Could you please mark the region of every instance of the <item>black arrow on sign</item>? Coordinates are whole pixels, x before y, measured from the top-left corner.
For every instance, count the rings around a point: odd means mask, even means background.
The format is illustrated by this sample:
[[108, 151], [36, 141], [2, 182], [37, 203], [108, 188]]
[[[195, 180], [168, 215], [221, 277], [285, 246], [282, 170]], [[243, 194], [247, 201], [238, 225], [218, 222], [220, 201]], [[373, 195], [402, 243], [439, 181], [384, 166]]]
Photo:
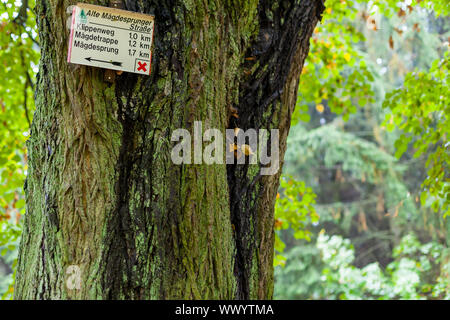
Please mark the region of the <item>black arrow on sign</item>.
[[102, 60], [94, 59], [90, 57], [86, 58], [85, 59], [89, 61], [89, 62], [94, 61], [100, 62], [107, 63], [117, 66], [122, 66], [122, 62], [112, 61], [113, 60], [109, 61], [106, 61]]

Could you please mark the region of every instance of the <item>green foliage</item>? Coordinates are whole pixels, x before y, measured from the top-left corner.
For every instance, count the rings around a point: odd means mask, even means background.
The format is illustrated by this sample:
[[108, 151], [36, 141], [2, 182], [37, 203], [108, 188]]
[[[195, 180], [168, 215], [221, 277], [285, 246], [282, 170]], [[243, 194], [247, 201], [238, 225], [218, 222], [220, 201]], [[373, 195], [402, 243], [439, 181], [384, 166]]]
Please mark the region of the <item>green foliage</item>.
[[[349, 239], [345, 239], [338, 235], [328, 236], [322, 230], [319, 234], [314, 248], [307, 251], [300, 251], [300, 247], [294, 248], [288, 252], [286, 265], [282, 273], [279, 266], [276, 271], [277, 285], [275, 292], [276, 298], [287, 299], [303, 299], [307, 298], [320, 299], [420, 299], [450, 299], [450, 284], [449, 279], [438, 275], [439, 267], [448, 270], [450, 262], [445, 259], [447, 252], [440, 243], [432, 242], [423, 244], [412, 234], [406, 235], [393, 251], [394, 260], [384, 269], [377, 263], [371, 263], [360, 269], [353, 265], [355, 254], [354, 248]], [[296, 280], [297, 275], [302, 281]], [[319, 255], [319, 259], [313, 258]]]
[[[0, 259], [9, 266], [15, 267], [18, 246], [21, 229], [20, 217], [25, 213], [25, 201], [22, 190], [27, 170], [25, 141], [29, 133], [30, 123], [34, 109], [33, 90], [39, 56], [34, 12], [29, 8], [34, 6], [34, 1], [28, 0], [28, 7], [17, 6], [17, 2], [10, 0], [2, 0], [0, 4], [1, 8], [0, 23], [0, 69], [0, 129], [0, 190]], [[0, 274], [0, 296], [4, 291], [3, 298], [11, 298], [13, 279], [10, 274], [7, 278]]]
[[[317, 27], [311, 42], [311, 53], [307, 59], [302, 74], [296, 109], [293, 116], [293, 125], [300, 120], [307, 122], [311, 119], [309, 112], [311, 106], [315, 106], [318, 113], [323, 113], [327, 106], [332, 113], [343, 114], [343, 120], [348, 120], [350, 114], [356, 112], [358, 106], [362, 107], [369, 103], [374, 103], [374, 92], [371, 84], [376, 77], [373, 66], [368, 66], [365, 48], [361, 45], [366, 39], [362, 28], [358, 28], [355, 19], [360, 19], [360, 25], [367, 27], [370, 15], [380, 11], [392, 20], [395, 25], [408, 24], [405, 17], [409, 15], [409, 30], [405, 37], [412, 40], [422, 39], [428, 40], [434, 38], [426, 36], [416, 37], [420, 32], [420, 11], [417, 6], [431, 10], [439, 14], [447, 15], [449, 6], [448, 1], [413, 1], [409, 4], [396, 1], [376, 1], [369, 7], [364, 2], [350, 1], [330, 0], [326, 2], [327, 8], [321, 25]], [[433, 206], [436, 210], [441, 206], [447, 215], [449, 211], [448, 204], [450, 200], [448, 177], [448, 147], [447, 142], [448, 130], [448, 105], [447, 101], [448, 91], [448, 55], [441, 62], [436, 61], [429, 72], [416, 71], [405, 76], [403, 89], [395, 90], [387, 95], [384, 107], [392, 110], [387, 126], [390, 130], [397, 125], [405, 132], [395, 144], [397, 158], [405, 152], [414, 135], [418, 135], [422, 138], [415, 139], [416, 157], [432, 146], [437, 150], [428, 155], [428, 176], [424, 182], [426, 192], [422, 193], [422, 204], [425, 205], [427, 194], [434, 198]], [[390, 38], [383, 41], [393, 47], [394, 37], [397, 41], [403, 32], [399, 27], [389, 26]], [[418, 49], [424, 51], [436, 46], [436, 44], [424, 43]], [[425, 56], [434, 55], [428, 51]], [[374, 25], [375, 30], [381, 26]], [[395, 51], [392, 58], [396, 59]], [[383, 28], [388, 23], [383, 22]], [[394, 36], [394, 31], [399, 34]]]
[[[307, 230], [308, 225], [313, 224], [318, 222], [319, 217], [315, 211], [313, 206], [316, 196], [308, 186], [307, 188], [304, 182], [294, 180], [292, 177], [284, 175], [281, 179], [280, 184], [280, 191], [277, 195], [278, 200], [275, 207], [275, 230], [285, 230], [289, 228], [294, 231], [293, 236], [297, 239], [305, 239], [310, 242], [311, 231]], [[286, 258], [281, 255], [285, 246], [277, 232], [275, 235], [275, 250], [279, 253], [275, 255], [274, 265], [283, 265]]]
[[[395, 164], [396, 159], [379, 148], [374, 143], [358, 137], [351, 133], [341, 131], [338, 127], [339, 122], [328, 124], [306, 132], [300, 127], [295, 127], [289, 137], [288, 142], [292, 147], [287, 150], [285, 160], [297, 165], [301, 165], [309, 160], [316, 163], [322, 161], [326, 168], [332, 168], [340, 163], [342, 170], [351, 172], [352, 176], [357, 179], [371, 182], [375, 182], [380, 179], [380, 176], [388, 174]], [[298, 153], [303, 156], [297, 157]]]
[[390, 18], [395, 14], [399, 15], [406, 14], [406, 12], [411, 11], [416, 7], [420, 7], [434, 12], [437, 16], [442, 15], [448, 15], [450, 11], [450, 4], [445, 0], [435, 0], [431, 1], [417, 0], [406, 1], [388, 0], [374, 0], [372, 5], [379, 7], [383, 14]]
[[[308, 229], [310, 241], [292, 238], [287, 230], [278, 231], [279, 239], [284, 241], [284, 267], [276, 267], [275, 298], [287, 299], [449, 299], [449, 261], [447, 248], [450, 241], [450, 222], [445, 217], [448, 213], [448, 102], [448, 19], [439, 17], [448, 15], [449, 1], [376, 1], [372, 2], [329, 0], [322, 24], [318, 26], [311, 41], [311, 50], [303, 70], [293, 123], [297, 123], [290, 132], [283, 171], [312, 189], [317, 195], [313, 209], [321, 218]], [[275, 213], [276, 219], [283, 206], [280, 199]], [[317, 232], [324, 228], [330, 236]]]
[[[3, 259], [4, 263], [12, 266], [14, 271], [16, 266], [17, 261], [17, 257], [20, 235], [22, 230], [21, 225], [7, 220], [2, 220], [0, 223], [0, 255]], [[12, 299], [13, 287], [14, 281], [14, 277], [11, 276], [7, 277], [0, 277], [0, 293], [2, 293], [0, 298], [5, 299]]]
[[406, 75], [403, 87], [393, 91], [386, 96], [383, 106], [390, 109], [391, 113], [386, 116], [385, 126], [390, 130], [397, 128], [402, 133], [395, 143], [397, 149], [396, 154], [398, 158], [405, 153], [410, 142], [414, 140], [413, 146], [415, 158], [426, 154], [427, 160], [427, 176], [423, 184], [424, 190], [421, 196], [421, 204], [425, 206], [428, 195], [433, 198], [433, 208], [437, 211], [441, 206], [445, 216], [450, 215], [450, 179], [449, 166], [450, 158], [448, 138], [450, 134], [450, 105], [447, 100], [450, 95], [449, 80], [449, 68], [450, 54], [446, 53], [444, 59], [434, 61], [431, 68], [428, 72], [421, 72], [417, 70]]

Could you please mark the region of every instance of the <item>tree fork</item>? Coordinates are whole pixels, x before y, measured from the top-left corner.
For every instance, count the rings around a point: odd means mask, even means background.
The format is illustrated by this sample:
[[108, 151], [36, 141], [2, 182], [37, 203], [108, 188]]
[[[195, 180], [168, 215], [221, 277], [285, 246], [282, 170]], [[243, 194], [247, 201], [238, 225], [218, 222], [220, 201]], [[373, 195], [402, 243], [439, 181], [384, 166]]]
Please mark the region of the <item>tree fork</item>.
[[[112, 84], [103, 82], [103, 69], [66, 64], [68, 31], [65, 27], [67, 1], [39, 0], [36, 7], [41, 47], [41, 60], [36, 92], [36, 110], [28, 143], [29, 166], [26, 184], [27, 210], [19, 256], [15, 289], [15, 299], [270, 299], [273, 292], [273, 210], [280, 172], [272, 176], [260, 176], [258, 165], [174, 165], [170, 159], [172, 130], [185, 128], [192, 132], [194, 121], [202, 121], [204, 128], [217, 128], [223, 132], [228, 128], [280, 129], [280, 159], [284, 154], [291, 116], [296, 101], [299, 76], [309, 48], [309, 39], [323, 9], [321, 0], [283, 1], [215, 1], [175, 0], [138, 2], [133, 0], [125, 1], [126, 10], [155, 14], [156, 23], [151, 76], [147, 77], [124, 73]], [[69, 265], [80, 269], [81, 287], [74, 288], [67, 285]], [[238, 111], [238, 118], [229, 116], [230, 105]], [[104, 0], [97, 5], [108, 5]]]

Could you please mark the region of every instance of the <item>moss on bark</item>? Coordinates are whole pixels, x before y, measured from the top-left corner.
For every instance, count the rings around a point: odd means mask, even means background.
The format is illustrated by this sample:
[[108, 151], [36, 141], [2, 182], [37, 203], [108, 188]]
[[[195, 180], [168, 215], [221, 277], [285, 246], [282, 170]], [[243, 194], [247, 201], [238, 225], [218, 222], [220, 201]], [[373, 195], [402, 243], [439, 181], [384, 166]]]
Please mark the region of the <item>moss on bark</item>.
[[[236, 299], [272, 298], [273, 288], [273, 210], [279, 175], [265, 177], [247, 165], [174, 165], [169, 156], [174, 143], [169, 140], [174, 129], [185, 128], [193, 133], [194, 121], [202, 121], [205, 128], [217, 128], [223, 132], [228, 128], [280, 129], [281, 156], [284, 152], [291, 114], [295, 104], [299, 75], [308, 50], [308, 42], [322, 8], [321, 1], [215, 0], [205, 2], [193, 0], [141, 1], [125, 0], [127, 10], [155, 14], [156, 20], [151, 77], [123, 73], [113, 84], [103, 82], [103, 69], [66, 64], [68, 32], [65, 28], [67, 0], [39, 0], [37, 10], [42, 54], [36, 96], [36, 107], [29, 144], [29, 173], [26, 184], [27, 206], [16, 281], [15, 298], [22, 299]], [[66, 269], [73, 264], [81, 269], [81, 289], [68, 289]], [[229, 118], [229, 106], [238, 108], [239, 118]]]

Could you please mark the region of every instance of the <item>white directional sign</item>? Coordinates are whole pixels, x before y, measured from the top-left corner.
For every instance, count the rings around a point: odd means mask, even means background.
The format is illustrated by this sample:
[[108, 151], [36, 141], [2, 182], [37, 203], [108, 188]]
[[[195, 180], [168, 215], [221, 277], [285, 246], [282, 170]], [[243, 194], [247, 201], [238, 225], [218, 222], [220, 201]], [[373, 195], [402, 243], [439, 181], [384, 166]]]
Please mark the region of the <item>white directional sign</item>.
[[150, 74], [154, 25], [154, 16], [106, 7], [97, 6], [89, 4], [79, 3], [73, 9], [68, 57], [67, 62], [79, 64], [148, 75]]

